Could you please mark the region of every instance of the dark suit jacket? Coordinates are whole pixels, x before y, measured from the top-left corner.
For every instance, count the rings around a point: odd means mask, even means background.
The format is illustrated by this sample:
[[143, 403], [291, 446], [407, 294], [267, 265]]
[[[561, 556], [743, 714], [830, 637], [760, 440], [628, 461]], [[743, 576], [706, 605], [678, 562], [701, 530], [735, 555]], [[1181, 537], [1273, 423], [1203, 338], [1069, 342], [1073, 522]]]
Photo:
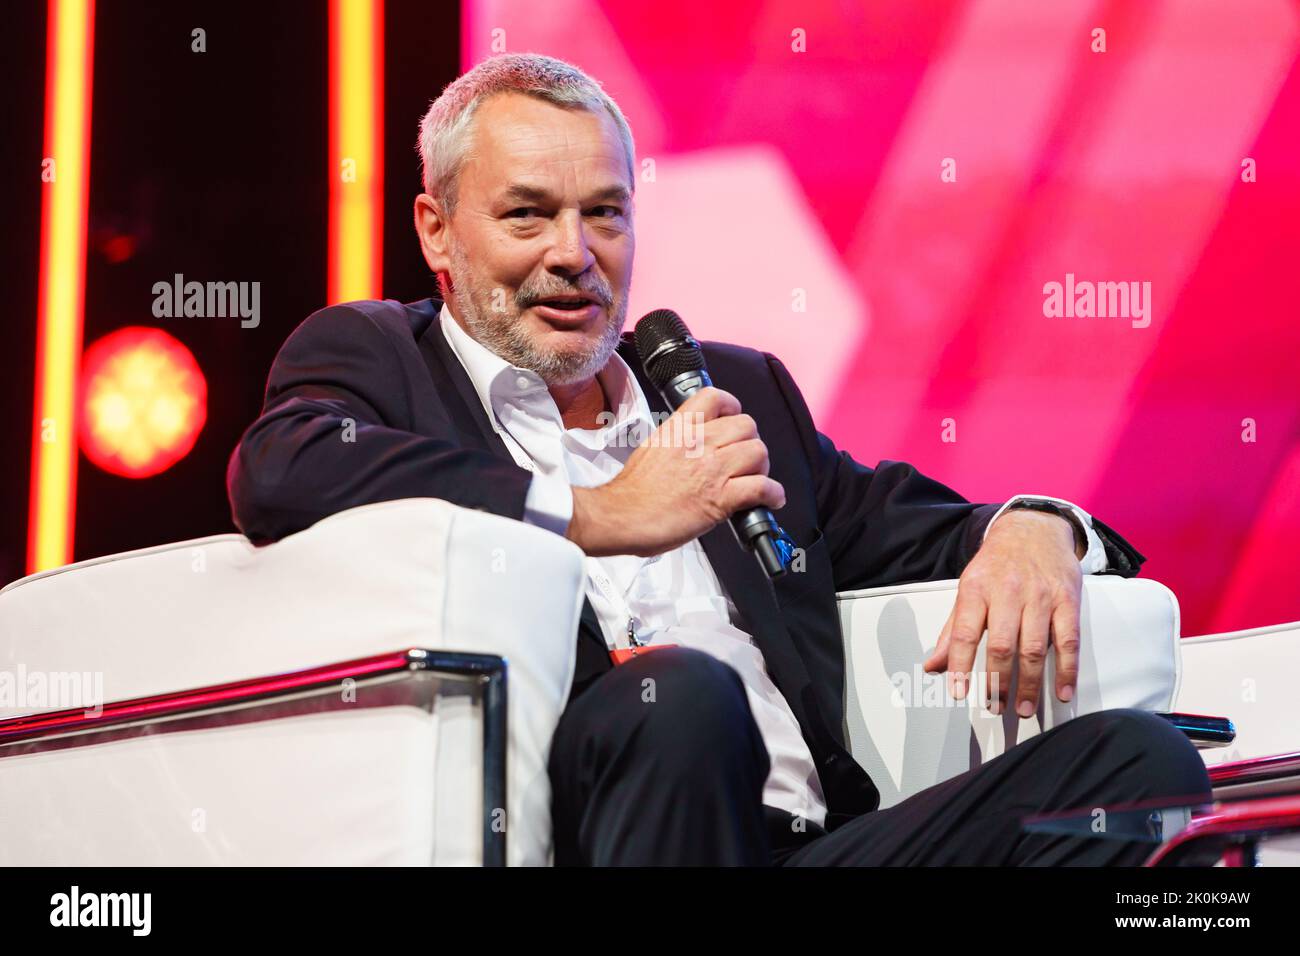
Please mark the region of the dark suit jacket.
[[[817, 431], [801, 394], [783, 364], [772, 355], [740, 346], [705, 342], [703, 348], [713, 382], [737, 397], [755, 421], [770, 453], [770, 475], [784, 486], [788, 500], [776, 518], [805, 553], [806, 570], [770, 581], [723, 522], [699, 540], [743, 619], [736, 624], [754, 637], [773, 681], [790, 705], [813, 755], [829, 807], [828, 830], [878, 805], [876, 786], [844, 748], [844, 660], [835, 597], [836, 591], [958, 577], [975, 552], [997, 504], [975, 505], [903, 462], [884, 461], [875, 469], [862, 466]], [[442, 302], [428, 299], [404, 305], [391, 300], [358, 302], [324, 308], [304, 321], [284, 343], [269, 375], [263, 413], [247, 430], [229, 462], [227, 480], [235, 524], [258, 543], [277, 540], [336, 512], [373, 501], [430, 496], [522, 520], [531, 474], [517, 466], [488, 421], [467, 374], [452, 353], [437, 321]], [[587, 602], [578, 636], [574, 697], [611, 666], [593, 609]], [[1097, 522], [1116, 573], [1134, 575], [1143, 557]], [[653, 411], [667, 408], [645, 375], [629, 332], [618, 351], [635, 373]], [[343, 418], [355, 420], [355, 443], [339, 441]]]

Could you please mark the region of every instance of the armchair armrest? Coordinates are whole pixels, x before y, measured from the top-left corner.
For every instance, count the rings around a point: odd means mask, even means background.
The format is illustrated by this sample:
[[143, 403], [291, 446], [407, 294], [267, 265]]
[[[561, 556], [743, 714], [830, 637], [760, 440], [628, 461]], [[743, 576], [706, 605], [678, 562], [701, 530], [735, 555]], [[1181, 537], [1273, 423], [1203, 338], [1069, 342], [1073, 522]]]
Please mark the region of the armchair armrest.
[[1237, 732], [1231, 746], [1202, 754], [1209, 766], [1300, 751], [1300, 700], [1293, 688], [1294, 662], [1300, 658], [1300, 621], [1238, 631], [1185, 638], [1181, 643], [1183, 675], [1176, 710], [1222, 715], [1232, 720]]
[[[882, 809], [988, 760], [1018, 742], [1080, 714], [1125, 706], [1160, 712], [1172, 710], [1179, 680], [1178, 603], [1170, 590], [1155, 581], [1095, 575], [1084, 577], [1079, 682], [1074, 700], [1062, 704], [1050, 691], [1042, 696], [1037, 715], [1022, 720], [1012, 711], [994, 717], [973, 692], [961, 703], [949, 697], [942, 675], [925, 675], [920, 668], [937, 643], [938, 636], [955, 600], [957, 580], [928, 582], [839, 594], [839, 606], [846, 661], [845, 732], [850, 750], [880, 788]], [[1049, 651], [1044, 687], [1053, 687], [1055, 654]], [[976, 667], [983, 669], [985, 641], [977, 654]]]

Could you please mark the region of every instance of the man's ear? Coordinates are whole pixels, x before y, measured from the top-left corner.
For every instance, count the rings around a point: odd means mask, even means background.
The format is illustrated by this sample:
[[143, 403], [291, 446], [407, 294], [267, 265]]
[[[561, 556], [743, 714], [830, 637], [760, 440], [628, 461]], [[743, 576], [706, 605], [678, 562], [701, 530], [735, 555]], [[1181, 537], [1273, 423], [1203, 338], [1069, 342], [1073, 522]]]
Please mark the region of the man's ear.
[[424, 258], [431, 271], [435, 273], [450, 274], [451, 261], [449, 247], [448, 224], [441, 201], [424, 192], [416, 196], [414, 204], [414, 222]]

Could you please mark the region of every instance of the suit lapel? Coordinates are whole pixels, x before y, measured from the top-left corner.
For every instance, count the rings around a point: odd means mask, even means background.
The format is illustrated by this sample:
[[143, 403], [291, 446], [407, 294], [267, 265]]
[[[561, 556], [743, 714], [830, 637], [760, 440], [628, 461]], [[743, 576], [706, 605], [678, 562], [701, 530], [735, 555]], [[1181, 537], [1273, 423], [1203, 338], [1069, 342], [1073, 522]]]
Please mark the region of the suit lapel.
[[[436, 298], [431, 301], [435, 311], [432, 323], [420, 338], [420, 350], [434, 380], [438, 385], [445, 405], [463, 434], [469, 436], [477, 435], [481, 445], [511, 464], [515, 462], [501, 437], [492, 426], [467, 372], [451, 348], [441, 327], [440, 313], [442, 302]], [[449, 379], [460, 401], [450, 401], [444, 385]]]

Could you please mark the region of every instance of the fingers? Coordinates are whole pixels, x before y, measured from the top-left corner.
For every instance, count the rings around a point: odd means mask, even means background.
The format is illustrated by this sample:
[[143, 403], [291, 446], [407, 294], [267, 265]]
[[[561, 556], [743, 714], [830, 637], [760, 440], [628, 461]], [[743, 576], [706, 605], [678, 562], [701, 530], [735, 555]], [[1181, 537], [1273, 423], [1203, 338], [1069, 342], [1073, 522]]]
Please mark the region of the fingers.
[[754, 474], [769, 474], [770, 460], [767, 446], [758, 437], [729, 444], [718, 451], [725, 469], [731, 477]]
[[1051, 607], [1045, 600], [1031, 600], [1025, 604], [1019, 623], [1020, 630], [1019, 667], [1017, 682], [1017, 714], [1022, 718], [1027, 718], [1036, 712], [1042, 685], [1043, 674], [1049, 643], [1049, 629], [1051, 621]]
[[959, 585], [948, 646], [949, 688], [955, 699], [964, 699], [970, 679], [979, 642], [985, 628], [987, 609], [984, 599], [972, 589]]
[[740, 402], [734, 395], [724, 390], [712, 386], [701, 389], [693, 394], [677, 410], [674, 414], [694, 417], [698, 415], [702, 421], [710, 421], [717, 418], [738, 415], [741, 410]]
[[1077, 680], [1078, 644], [1078, 607], [1068, 602], [1049, 610], [1044, 604], [1022, 604], [1018, 601], [986, 603], [975, 591], [964, 592], [959, 588], [958, 598], [941, 631], [936, 648], [922, 667], [927, 672], [951, 671], [949, 686], [956, 700], [966, 697], [980, 641], [987, 623], [988, 643], [986, 650], [985, 677], [990, 712], [998, 714], [1006, 707], [1014, 664], [1018, 660], [1016, 711], [1023, 718], [1037, 710], [1049, 644], [1057, 646], [1058, 656], [1056, 688], [1059, 699], [1069, 700]]
[[991, 602], [988, 613], [988, 643], [986, 651], [986, 689], [990, 711], [994, 714], [1001, 714], [1008, 698], [1016, 654], [1017, 640], [1021, 625], [1021, 604], [1000, 596]]
[[941, 630], [936, 647], [923, 666], [924, 672], [941, 672], [947, 668], [948, 658], [948, 647], [955, 614], [955, 603], [953, 608], [950, 612]]
[[1066, 702], [1072, 699], [1077, 685], [1080, 636], [1080, 609], [1077, 601], [1067, 600], [1059, 602], [1053, 611], [1051, 621], [1052, 641], [1056, 651], [1056, 667], [1055, 690], [1059, 700]]
[[758, 437], [758, 429], [755, 420], [748, 414], [740, 413], [714, 419], [707, 422], [701, 427], [700, 431], [705, 447], [722, 448]]
[[723, 507], [730, 514], [745, 509], [762, 506], [776, 511], [785, 506], [786, 499], [783, 487], [776, 481], [764, 475], [755, 474], [735, 477], [728, 481], [723, 493]]
[[[925, 668], [932, 671], [945, 665], [951, 673], [950, 679], [965, 677], [968, 684], [985, 624], [988, 636], [984, 670], [990, 712], [1000, 714], [1010, 705], [1021, 719], [1033, 716], [1042, 699], [1048, 652], [1056, 646], [1054, 685], [1059, 700], [1071, 700], [1077, 685], [1081, 572], [1077, 557], [1061, 547], [1060, 529], [1053, 522], [1050, 527], [1034, 524], [1006, 527], [999, 539], [989, 539], [962, 573], [945, 646], [944, 635]], [[954, 691], [954, 698], [963, 699], [966, 693]]]
[[697, 391], [667, 420], [660, 426], [654, 442], [660, 444], [679, 445], [696, 450], [711, 451], [758, 437], [757, 423], [751, 416], [742, 412], [739, 401], [731, 393], [712, 387]]

